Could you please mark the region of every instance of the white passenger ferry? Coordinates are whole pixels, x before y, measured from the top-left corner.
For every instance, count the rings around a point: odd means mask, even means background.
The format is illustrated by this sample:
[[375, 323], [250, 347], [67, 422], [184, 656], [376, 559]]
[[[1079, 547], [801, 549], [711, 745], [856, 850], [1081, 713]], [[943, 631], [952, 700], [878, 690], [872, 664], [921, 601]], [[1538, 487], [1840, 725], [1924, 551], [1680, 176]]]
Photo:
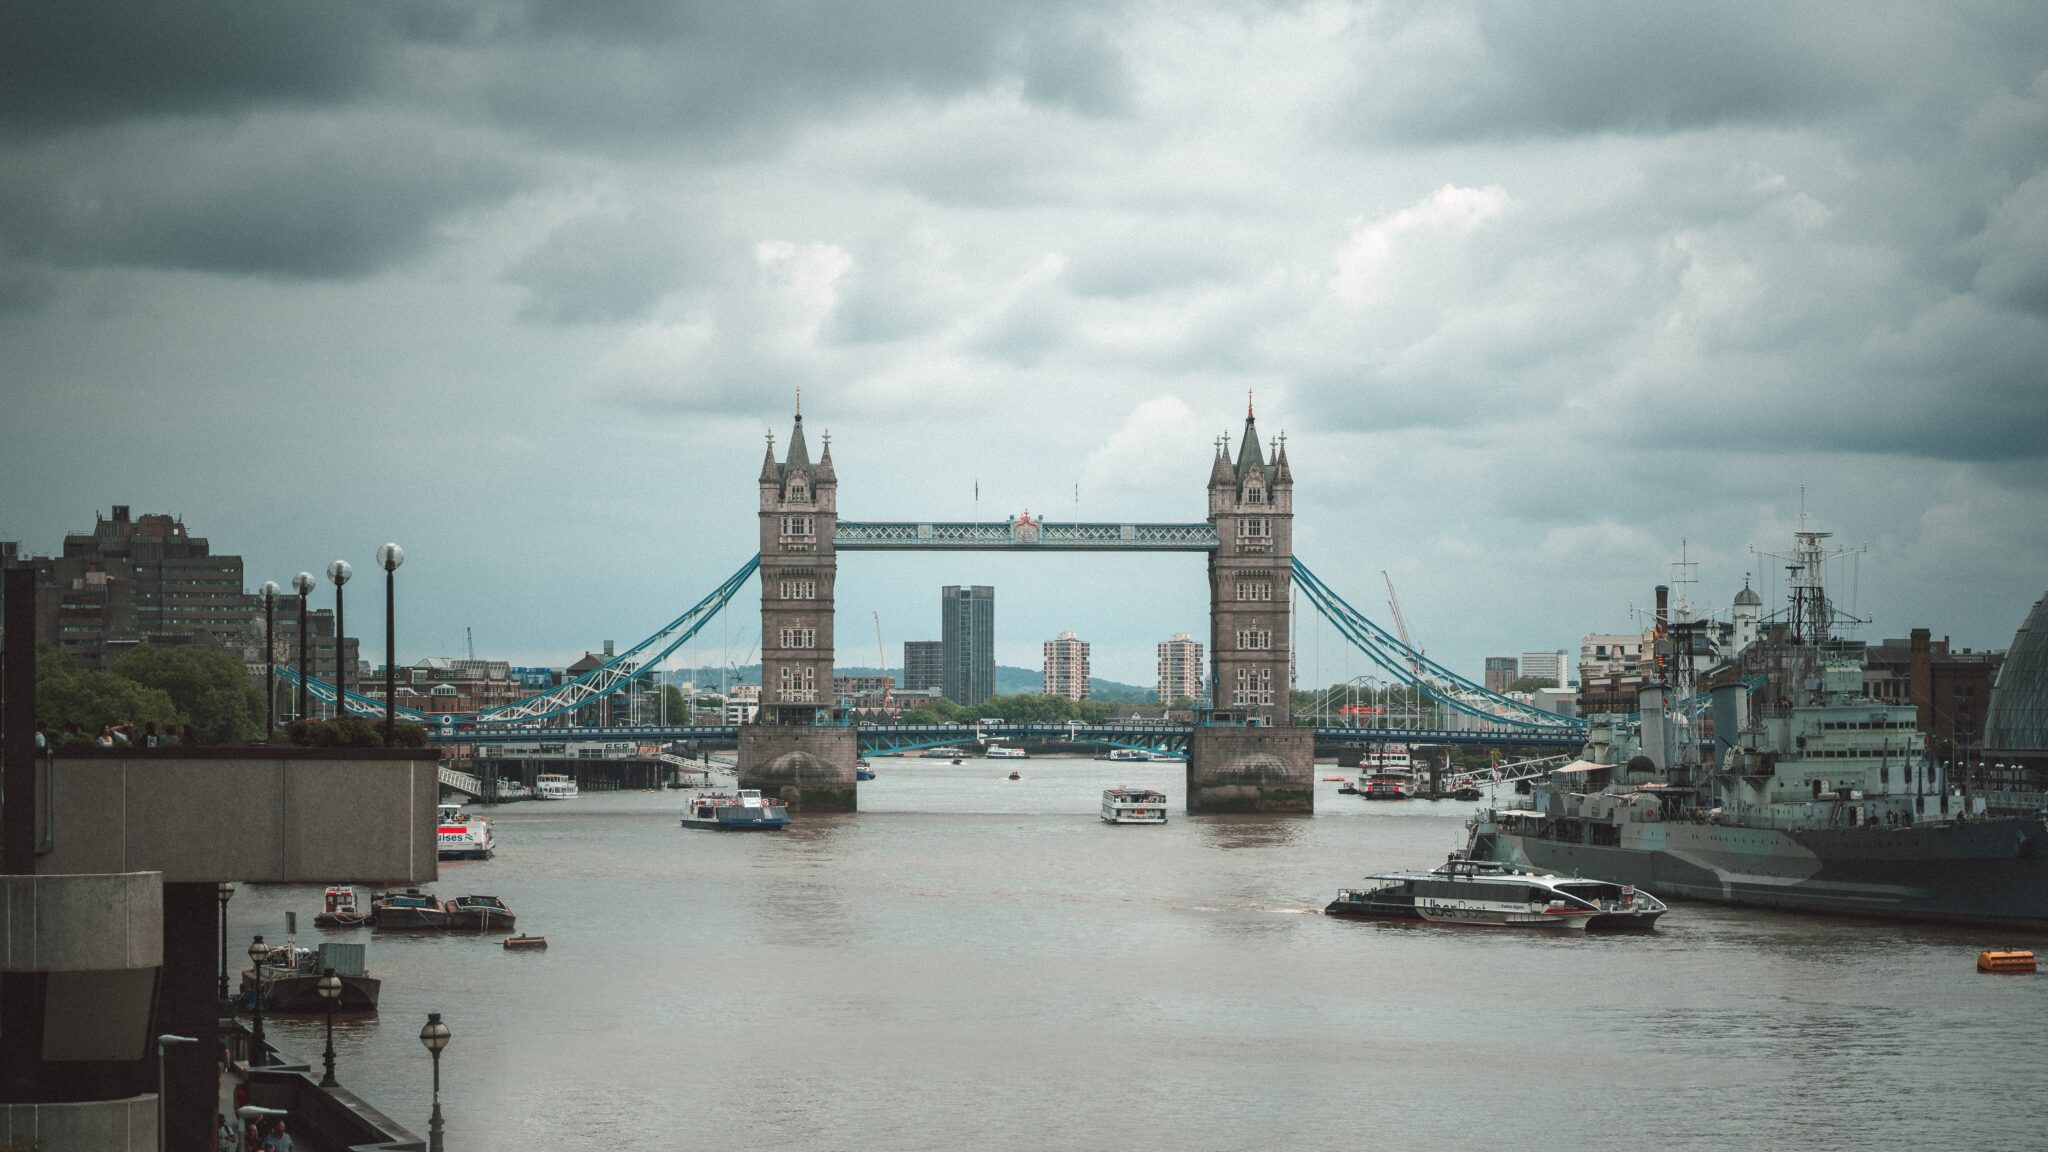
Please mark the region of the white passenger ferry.
[[494, 839], [491, 822], [479, 816], [461, 814], [461, 804], [440, 804], [438, 808], [439, 816], [437, 836], [439, 859], [471, 858], [476, 859], [487, 859], [494, 854]]
[[1102, 795], [1101, 817], [1104, 822], [1114, 824], [1167, 824], [1167, 799], [1164, 793], [1153, 789], [1119, 786], [1106, 789]]
[[1632, 887], [1600, 881], [1520, 871], [1495, 862], [1453, 859], [1430, 873], [1411, 878], [1414, 907], [1420, 918], [1434, 922], [1497, 926], [1647, 930], [1667, 909], [1661, 901]]
[[534, 791], [534, 797], [538, 800], [563, 800], [575, 798], [580, 795], [580, 790], [575, 780], [566, 774], [542, 773], [536, 776]]
[[682, 827], [727, 831], [754, 830], [780, 830], [790, 823], [787, 806], [780, 799], [764, 797], [759, 789], [740, 789], [736, 793], [706, 792], [693, 797], [680, 822]]
[[1027, 751], [1021, 748], [992, 744], [985, 749], [984, 756], [991, 759], [1019, 759], [1028, 757]]

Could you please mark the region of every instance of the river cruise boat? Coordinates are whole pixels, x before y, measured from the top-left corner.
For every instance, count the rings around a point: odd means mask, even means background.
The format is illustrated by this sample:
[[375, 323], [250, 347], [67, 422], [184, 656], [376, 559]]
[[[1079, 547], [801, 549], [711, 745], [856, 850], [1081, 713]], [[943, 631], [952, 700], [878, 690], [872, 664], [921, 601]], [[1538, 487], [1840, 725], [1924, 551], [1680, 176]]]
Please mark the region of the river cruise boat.
[[988, 759], [1020, 759], [1028, 757], [1028, 752], [1020, 748], [993, 744], [988, 746], [984, 754]]
[[1413, 773], [1390, 769], [1374, 771], [1362, 777], [1357, 787], [1357, 793], [1367, 800], [1404, 800], [1412, 797], [1417, 789]]
[[444, 930], [448, 923], [447, 904], [432, 895], [417, 888], [381, 892], [373, 901], [372, 923], [378, 930]]
[[538, 800], [563, 800], [577, 798], [580, 794], [580, 790], [574, 779], [565, 774], [541, 773], [536, 776], [534, 791], [534, 798]]
[[313, 925], [319, 928], [351, 928], [365, 925], [369, 920], [369, 913], [359, 907], [357, 890], [350, 886], [331, 886], [323, 893], [323, 911], [314, 916]]
[[445, 903], [446, 927], [451, 931], [479, 932], [510, 931], [516, 924], [516, 915], [498, 897], [472, 894], [458, 897]]
[[789, 824], [788, 808], [780, 799], [764, 797], [758, 789], [741, 789], [734, 793], [720, 792], [701, 793], [692, 799], [680, 822], [682, 827], [726, 831], [762, 830], [767, 831], [780, 830]]
[[438, 806], [439, 813], [438, 840], [438, 855], [440, 859], [489, 859], [494, 853], [494, 836], [490, 820], [474, 815], [462, 815], [460, 804], [443, 804]]
[[947, 746], [929, 748], [920, 754], [920, 758], [927, 759], [933, 759], [956, 760], [964, 755], [963, 750], [955, 747]]
[[1324, 911], [1328, 915], [1351, 918], [1399, 919], [1490, 926], [1573, 928], [1595, 931], [1648, 931], [1668, 909], [1662, 900], [1632, 887], [1599, 880], [1539, 874], [1508, 867], [1497, 862], [1454, 859], [1430, 872], [1396, 872], [1371, 875], [1365, 887], [1342, 890]]
[[382, 983], [366, 973], [365, 945], [359, 943], [325, 942], [315, 949], [288, 943], [270, 948], [260, 963], [240, 975], [241, 1002], [253, 1008], [259, 1001], [264, 1012], [286, 1014], [324, 1014], [328, 1009], [327, 1001], [319, 995], [318, 982], [327, 969], [332, 969], [341, 982], [341, 994], [333, 1009], [338, 1013], [375, 1013]]
[[1149, 762], [1157, 758], [1151, 753], [1142, 749], [1117, 748], [1095, 757], [1099, 759], [1115, 762]]
[[1154, 789], [1120, 786], [1107, 789], [1102, 793], [1101, 820], [1111, 824], [1166, 824], [1168, 819], [1166, 794]]

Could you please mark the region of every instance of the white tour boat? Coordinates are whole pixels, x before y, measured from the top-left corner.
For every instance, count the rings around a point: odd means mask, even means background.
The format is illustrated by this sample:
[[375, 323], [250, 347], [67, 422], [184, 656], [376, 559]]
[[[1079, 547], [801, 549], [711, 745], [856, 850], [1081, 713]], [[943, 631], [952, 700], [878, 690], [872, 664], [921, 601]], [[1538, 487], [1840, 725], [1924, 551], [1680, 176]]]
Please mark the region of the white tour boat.
[[984, 754], [986, 758], [997, 759], [1020, 759], [1029, 757], [1027, 751], [1021, 748], [992, 744], [986, 748]]
[[1154, 789], [1119, 786], [1106, 789], [1102, 795], [1101, 817], [1104, 822], [1114, 824], [1167, 824], [1167, 799], [1164, 793]]
[[1153, 754], [1144, 750], [1128, 748], [1115, 748], [1104, 754], [1098, 755], [1096, 758], [1115, 762], [1149, 762], [1156, 758]]
[[788, 808], [781, 799], [764, 797], [759, 789], [740, 789], [736, 793], [718, 792], [701, 793], [692, 798], [680, 821], [682, 827], [727, 831], [758, 830], [780, 830], [789, 824]]
[[494, 839], [491, 822], [479, 816], [461, 814], [461, 804], [440, 804], [438, 808], [438, 856], [442, 859], [487, 859], [494, 854]]
[[536, 776], [534, 790], [534, 798], [538, 800], [563, 800], [575, 798], [580, 795], [580, 790], [575, 780], [566, 774], [542, 773]]

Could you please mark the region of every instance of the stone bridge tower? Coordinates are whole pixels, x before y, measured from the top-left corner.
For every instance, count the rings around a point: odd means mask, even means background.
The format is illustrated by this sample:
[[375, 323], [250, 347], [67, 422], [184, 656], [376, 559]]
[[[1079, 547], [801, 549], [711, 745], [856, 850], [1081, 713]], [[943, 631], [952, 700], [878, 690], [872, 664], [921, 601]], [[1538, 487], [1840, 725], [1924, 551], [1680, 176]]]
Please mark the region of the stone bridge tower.
[[762, 674], [761, 707], [755, 722], [740, 729], [739, 785], [782, 797], [803, 812], [855, 810], [857, 742], [853, 728], [835, 715], [833, 683], [836, 485], [828, 434], [818, 461], [810, 459], [799, 405], [784, 459], [778, 464], [770, 441], [759, 478], [759, 528]]
[[1293, 480], [1283, 441], [1274, 446], [1270, 463], [1262, 449], [1249, 403], [1242, 440], [1234, 461], [1225, 442], [1219, 442], [1208, 485], [1208, 521], [1214, 526], [1220, 547], [1210, 556], [1212, 711], [1208, 722], [1198, 726], [1189, 745], [1188, 811], [1308, 812], [1313, 804], [1313, 732], [1294, 727], [1292, 718], [1291, 603]]

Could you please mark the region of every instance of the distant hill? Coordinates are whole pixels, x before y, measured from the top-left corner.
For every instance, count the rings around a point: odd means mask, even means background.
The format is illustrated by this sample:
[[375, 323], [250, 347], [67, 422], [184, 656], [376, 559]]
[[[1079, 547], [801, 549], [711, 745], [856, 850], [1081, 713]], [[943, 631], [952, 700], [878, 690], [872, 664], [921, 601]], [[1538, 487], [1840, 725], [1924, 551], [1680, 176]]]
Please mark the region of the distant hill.
[[[700, 686], [715, 689], [722, 682], [756, 684], [760, 682], [760, 664], [753, 664], [725, 670], [710, 666], [671, 670], [666, 674], [672, 682], [693, 682]], [[1040, 670], [998, 664], [996, 671], [996, 693], [1000, 695], [1038, 694], [1044, 683]], [[1153, 701], [1153, 689], [1095, 677], [1090, 677], [1091, 698], [1114, 703], [1144, 703]], [[840, 675], [875, 675], [878, 671], [872, 666], [837, 666], [834, 671]], [[883, 673], [895, 677], [901, 684], [901, 668], [889, 668]]]

